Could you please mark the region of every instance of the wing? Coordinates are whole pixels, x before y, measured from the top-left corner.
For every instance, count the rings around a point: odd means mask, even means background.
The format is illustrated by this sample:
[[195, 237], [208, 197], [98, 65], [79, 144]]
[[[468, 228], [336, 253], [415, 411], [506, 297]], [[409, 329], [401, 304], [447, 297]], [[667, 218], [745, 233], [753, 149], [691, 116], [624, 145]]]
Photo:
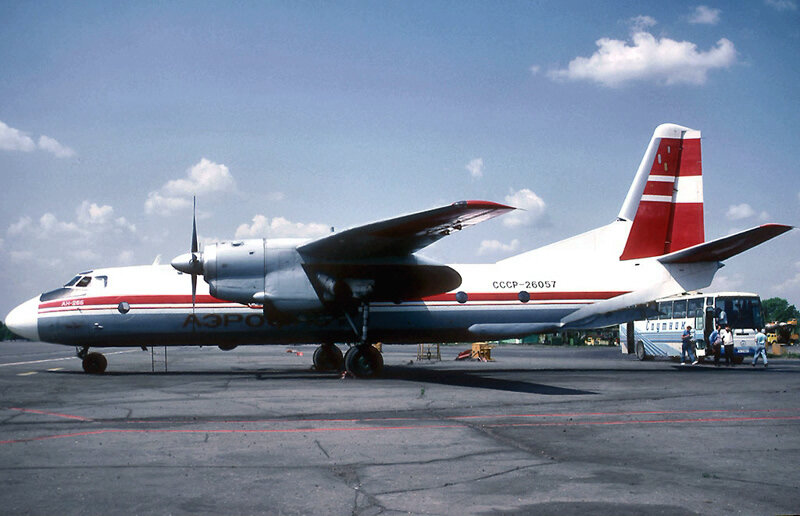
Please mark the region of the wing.
[[461, 201], [450, 205], [381, 221], [353, 228], [321, 238], [298, 247], [298, 251], [307, 259], [331, 261], [345, 261], [407, 256], [425, 247], [454, 232], [515, 209], [509, 206], [486, 201]]

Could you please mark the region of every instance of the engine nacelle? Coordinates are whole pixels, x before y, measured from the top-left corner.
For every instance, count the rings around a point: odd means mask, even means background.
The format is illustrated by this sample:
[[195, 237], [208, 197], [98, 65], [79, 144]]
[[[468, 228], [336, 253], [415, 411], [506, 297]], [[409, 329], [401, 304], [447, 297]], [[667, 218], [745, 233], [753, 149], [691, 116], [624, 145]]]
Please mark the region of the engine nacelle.
[[249, 239], [208, 245], [203, 251], [203, 276], [209, 287], [211, 295], [220, 299], [247, 304], [260, 304], [283, 313], [313, 312], [322, 309], [323, 305], [303, 268], [303, 260], [295, 248], [303, 240], [289, 239]]

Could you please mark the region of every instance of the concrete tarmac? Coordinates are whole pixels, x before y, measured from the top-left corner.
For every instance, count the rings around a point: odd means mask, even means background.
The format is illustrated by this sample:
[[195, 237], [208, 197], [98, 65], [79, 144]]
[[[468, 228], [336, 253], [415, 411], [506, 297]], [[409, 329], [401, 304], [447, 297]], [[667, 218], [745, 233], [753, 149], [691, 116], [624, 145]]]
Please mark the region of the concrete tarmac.
[[335, 515], [412, 514], [783, 514], [800, 512], [800, 360], [771, 360], [769, 367], [682, 366], [672, 361], [639, 362], [613, 348], [572, 348], [504, 345], [493, 350], [494, 363], [453, 361], [462, 347], [443, 347], [442, 362], [416, 361], [416, 346], [384, 346], [385, 376], [377, 380], [356, 380], [311, 370], [313, 346], [298, 346], [290, 353], [285, 346], [244, 347], [226, 353], [214, 348], [169, 348], [166, 373], [162, 355], [153, 374], [150, 351], [107, 349], [108, 374], [85, 376], [71, 348], [38, 343], [0, 342], [0, 512], [7, 514], [331, 514]]

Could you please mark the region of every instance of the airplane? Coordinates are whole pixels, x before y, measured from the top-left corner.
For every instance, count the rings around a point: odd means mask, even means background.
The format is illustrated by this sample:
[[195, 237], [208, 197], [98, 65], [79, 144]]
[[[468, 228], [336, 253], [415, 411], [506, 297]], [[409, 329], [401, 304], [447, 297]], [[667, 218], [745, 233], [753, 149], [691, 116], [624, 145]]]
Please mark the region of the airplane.
[[[705, 242], [700, 131], [674, 124], [661, 124], [655, 130], [616, 219], [597, 229], [490, 264], [441, 264], [416, 253], [443, 237], [514, 210], [511, 206], [485, 201], [466, 201], [367, 224], [313, 239], [254, 239], [223, 241], [199, 249], [194, 215], [190, 251], [163, 265], [106, 268], [83, 271], [62, 287], [37, 296], [12, 309], [5, 322], [13, 332], [28, 339], [75, 346], [85, 372], [99, 375], [107, 369], [106, 356], [89, 348], [134, 346], [215, 345], [226, 351], [239, 345], [319, 343], [313, 360], [316, 370], [344, 370], [358, 378], [379, 377], [383, 368], [382, 356], [372, 343], [469, 342], [520, 337], [533, 334], [609, 326], [657, 314], [653, 300], [707, 287], [723, 261], [794, 228], [779, 224], [767, 224], [711, 241]], [[344, 355], [336, 342], [350, 345]]]

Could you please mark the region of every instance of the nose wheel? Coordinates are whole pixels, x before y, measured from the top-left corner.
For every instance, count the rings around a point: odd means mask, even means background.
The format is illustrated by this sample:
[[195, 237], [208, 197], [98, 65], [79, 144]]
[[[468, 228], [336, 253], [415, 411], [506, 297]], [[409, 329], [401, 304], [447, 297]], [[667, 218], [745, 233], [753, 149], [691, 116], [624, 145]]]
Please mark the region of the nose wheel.
[[[107, 359], [102, 353], [96, 352], [88, 352], [88, 347], [81, 351], [83, 352], [82, 363], [83, 370], [88, 374], [100, 374], [104, 373], [107, 367]], [[80, 351], [79, 356], [80, 358]]]

